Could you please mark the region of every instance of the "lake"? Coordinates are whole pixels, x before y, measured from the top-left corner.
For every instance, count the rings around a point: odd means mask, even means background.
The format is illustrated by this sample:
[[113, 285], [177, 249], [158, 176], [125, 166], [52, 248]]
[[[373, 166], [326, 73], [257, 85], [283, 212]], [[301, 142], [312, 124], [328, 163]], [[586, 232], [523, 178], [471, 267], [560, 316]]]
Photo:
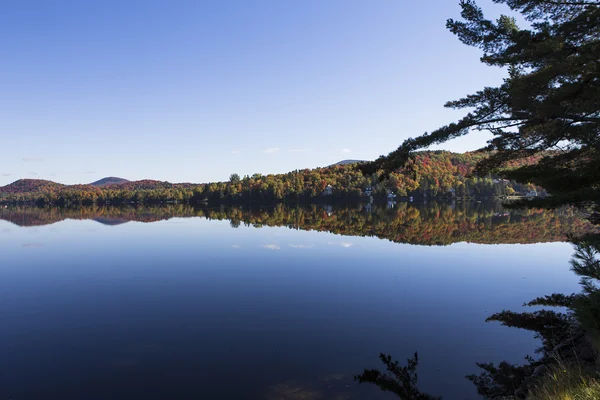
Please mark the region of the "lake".
[[479, 399], [475, 389], [464, 375], [479, 372], [475, 362], [522, 362], [539, 345], [531, 333], [484, 322], [487, 317], [504, 309], [523, 310], [522, 303], [551, 292], [578, 292], [578, 279], [568, 268], [573, 246], [564, 242], [567, 234], [591, 230], [588, 223], [569, 210], [545, 211], [504, 210], [499, 204], [431, 204], [425, 205], [399, 204], [391, 208], [358, 206], [346, 209], [332, 206], [204, 209], [181, 205], [150, 208], [8, 208], [0, 210], [0, 399], [307, 399], [395, 399], [373, 386], [356, 384], [352, 378], [367, 368], [381, 368], [379, 352], [388, 353], [402, 362], [419, 351], [419, 388], [445, 399]]

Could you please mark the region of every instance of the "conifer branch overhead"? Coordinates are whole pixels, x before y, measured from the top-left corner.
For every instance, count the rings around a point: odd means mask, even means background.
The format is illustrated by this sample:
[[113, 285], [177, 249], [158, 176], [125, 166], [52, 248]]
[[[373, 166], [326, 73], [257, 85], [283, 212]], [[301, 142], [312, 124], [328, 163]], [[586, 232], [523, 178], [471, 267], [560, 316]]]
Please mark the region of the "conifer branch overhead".
[[[478, 131], [487, 131], [494, 134], [486, 149], [495, 153], [478, 166], [478, 173], [501, 171], [508, 177], [542, 185], [566, 203], [596, 202], [600, 181], [600, 1], [494, 0], [521, 14], [531, 25], [527, 28], [518, 27], [515, 18], [504, 15], [494, 21], [485, 18], [483, 10], [472, 0], [461, 0], [461, 20], [448, 20], [446, 25], [464, 44], [482, 49], [483, 53], [481, 60], [484, 64], [508, 68], [508, 75], [499, 87], [487, 87], [464, 98], [446, 103], [445, 107], [456, 109], [474, 109], [458, 121], [417, 137], [408, 139], [395, 151], [361, 167], [364, 172], [370, 173], [383, 170], [384, 175], [404, 165], [412, 152]], [[509, 171], [503, 169], [508, 161], [540, 153], [545, 154], [539, 167], [528, 166]]]

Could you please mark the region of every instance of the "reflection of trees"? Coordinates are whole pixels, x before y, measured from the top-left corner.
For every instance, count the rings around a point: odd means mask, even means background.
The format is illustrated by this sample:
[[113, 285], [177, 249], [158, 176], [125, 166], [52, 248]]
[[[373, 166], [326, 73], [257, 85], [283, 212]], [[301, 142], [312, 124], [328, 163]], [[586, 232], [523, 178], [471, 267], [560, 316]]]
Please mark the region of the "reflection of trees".
[[555, 210], [504, 211], [498, 204], [466, 203], [454, 205], [432, 203], [425, 205], [413, 205], [401, 202], [395, 209], [390, 210], [375, 208], [369, 213], [359, 208], [338, 208], [330, 215], [323, 209], [315, 205], [305, 208], [297, 208], [280, 205], [271, 208], [255, 209], [228, 208], [203, 210], [199, 213], [210, 219], [242, 221], [246, 226], [285, 226], [294, 229], [322, 231], [351, 236], [374, 236], [396, 242], [426, 245], [445, 245], [457, 242], [490, 243], [527, 243], [561, 241], [565, 240], [568, 234], [579, 234], [592, 231], [594, 227], [570, 208]]
[[383, 391], [388, 391], [396, 395], [401, 399], [406, 400], [438, 400], [442, 399], [422, 392], [417, 388], [418, 378], [416, 371], [418, 363], [418, 355], [416, 352], [413, 357], [408, 359], [406, 366], [400, 366], [399, 361], [393, 361], [391, 356], [382, 353], [379, 357], [386, 367], [387, 373], [383, 373], [376, 369], [365, 369], [363, 373], [354, 378], [360, 383], [370, 383], [376, 385]]
[[169, 219], [175, 217], [191, 217], [195, 216], [194, 210], [191, 206], [179, 204], [175, 205], [148, 207], [131, 207], [101, 206], [68, 207], [64, 208], [56, 207], [18, 207], [0, 208], [0, 219], [8, 221], [20, 226], [39, 226], [52, 224], [66, 219], [85, 220], [93, 220], [108, 225], [114, 225], [131, 221], [146, 222], [154, 222]]
[[[600, 399], [600, 387], [597, 367], [600, 351], [600, 260], [600, 234], [589, 234], [577, 239], [572, 239], [575, 250], [572, 260], [572, 270], [581, 278], [582, 292], [570, 295], [554, 294], [534, 299], [523, 306], [542, 308], [531, 312], [502, 311], [491, 316], [485, 321], [499, 322], [505, 326], [524, 329], [535, 333], [536, 338], [541, 339], [541, 346], [536, 352], [539, 357], [526, 356], [527, 364], [516, 365], [503, 361], [498, 364], [488, 363], [478, 363], [482, 373], [466, 376], [476, 386], [479, 394], [488, 400], [515, 399]], [[402, 367], [390, 357], [381, 353], [380, 357], [388, 370], [385, 374], [376, 369], [366, 370], [355, 378], [359, 383], [371, 383], [386, 391], [390, 391], [403, 400], [439, 399], [418, 391], [416, 369], [418, 362], [417, 354]]]
[[[542, 345], [538, 350], [539, 358], [527, 357], [528, 364], [518, 366], [503, 362], [496, 366], [492, 364], [477, 364], [484, 370], [481, 374], [467, 377], [477, 385], [479, 393], [488, 399], [497, 399], [506, 396], [541, 398], [553, 398], [564, 392], [565, 396], [559, 398], [569, 398], [566, 393], [573, 392], [575, 386], [588, 393], [586, 398], [593, 399], [600, 397], [600, 389], [592, 383], [597, 373], [595, 369], [600, 349], [600, 290], [597, 285], [600, 280], [600, 234], [589, 234], [577, 239], [572, 239], [575, 250], [571, 263], [573, 271], [581, 278], [582, 292], [570, 295], [554, 294], [535, 299], [525, 305], [544, 308], [533, 312], [523, 312], [503, 311], [489, 317], [486, 321], [497, 321], [506, 326], [524, 329], [534, 332], [537, 338], [541, 339]], [[551, 390], [546, 383], [549, 378], [553, 381]]]
[[431, 203], [424, 205], [401, 203], [391, 210], [374, 207], [371, 213], [366, 211], [360, 206], [337, 208], [330, 213], [316, 205], [304, 207], [289, 207], [281, 204], [266, 208], [241, 208], [237, 207], [197, 208], [184, 204], [152, 207], [110, 207], [38, 208], [17, 207], [0, 210], [0, 217], [21, 226], [43, 225], [66, 219], [90, 219], [111, 224], [133, 221], [151, 222], [176, 217], [203, 217], [208, 219], [229, 220], [232, 227], [243, 225], [256, 227], [267, 226], [286, 226], [292, 229], [323, 231], [350, 236], [373, 236], [397, 242], [425, 245], [445, 245], [457, 242], [491, 243], [527, 243], [560, 241], [565, 240], [568, 234], [581, 235], [594, 230], [591, 224], [569, 208], [554, 210], [505, 211], [496, 203], [466, 203], [449, 204]]

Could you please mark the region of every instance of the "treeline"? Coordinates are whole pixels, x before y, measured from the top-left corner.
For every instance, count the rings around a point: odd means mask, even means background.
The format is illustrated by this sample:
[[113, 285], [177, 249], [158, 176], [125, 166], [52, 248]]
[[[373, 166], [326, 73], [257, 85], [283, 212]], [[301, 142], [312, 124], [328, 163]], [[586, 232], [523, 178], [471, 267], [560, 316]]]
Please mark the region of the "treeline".
[[195, 207], [185, 204], [150, 207], [110, 207], [100, 206], [60, 208], [52, 207], [10, 207], [0, 210], [0, 218], [20, 226], [34, 226], [51, 224], [65, 219], [94, 220], [103, 224], [114, 225], [131, 221], [152, 222], [177, 217], [199, 217], [214, 220], [229, 220], [231, 227], [250, 226], [254, 227], [271, 226], [282, 226], [294, 229], [321, 231], [350, 236], [372, 236], [396, 242], [424, 245], [446, 245], [458, 242], [469, 242], [486, 244], [513, 243], [527, 243], [565, 241], [569, 235], [580, 235], [597, 231], [595, 227], [571, 208], [563, 208], [556, 210], [505, 210], [496, 202], [489, 204], [469, 202], [459, 203], [455, 206], [435, 202], [421, 205], [403, 203], [392, 209], [375, 207], [369, 212], [365, 206], [347, 207], [330, 207], [315, 205], [296, 207], [280, 204], [270, 207]]
[[[334, 203], [359, 201], [365, 198], [365, 189], [371, 188], [374, 199], [385, 200], [390, 191], [399, 197], [430, 198], [457, 198], [462, 199], [526, 195], [533, 191], [537, 194], [544, 194], [543, 190], [532, 185], [503, 180], [498, 176], [479, 177], [473, 174], [476, 163], [490, 154], [481, 152], [459, 154], [442, 151], [429, 151], [415, 154], [403, 168], [383, 176], [381, 172], [366, 177], [359, 171], [356, 164], [340, 165], [323, 168], [298, 170], [284, 174], [241, 176], [233, 173], [228, 181], [199, 184], [163, 182], [148, 180], [100, 186], [82, 185], [67, 186], [40, 180], [22, 180], [0, 188], [0, 203], [29, 203], [59, 205], [121, 204], [128, 203], [155, 204], [169, 202], [224, 204], [272, 204], [280, 202], [301, 203], [318, 201]], [[520, 160], [520, 163], [535, 163], [537, 159]]]

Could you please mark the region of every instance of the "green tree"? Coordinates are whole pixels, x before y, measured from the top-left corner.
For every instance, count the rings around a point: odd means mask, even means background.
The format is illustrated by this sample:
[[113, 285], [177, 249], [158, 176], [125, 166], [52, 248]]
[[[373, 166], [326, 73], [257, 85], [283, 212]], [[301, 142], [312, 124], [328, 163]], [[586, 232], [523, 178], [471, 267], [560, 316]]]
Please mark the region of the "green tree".
[[[445, 107], [472, 110], [458, 121], [421, 136], [406, 140], [397, 150], [359, 167], [367, 175], [383, 170], [385, 176], [405, 166], [415, 151], [477, 131], [489, 131], [494, 135], [485, 149], [494, 151], [490, 157], [480, 160], [475, 170], [481, 177], [494, 170], [519, 182], [536, 184], [550, 191], [554, 195], [545, 201], [545, 205], [570, 204], [590, 204], [598, 208], [600, 197], [600, 1], [588, 0], [492, 0], [506, 5], [514, 12], [521, 13], [527, 22], [527, 28], [519, 27], [514, 18], [503, 15], [495, 21], [488, 20], [474, 0], [461, 0], [462, 21], [447, 20], [447, 28], [464, 43], [483, 50], [481, 61], [488, 66], [507, 68], [508, 75], [500, 86], [485, 88], [460, 100], [448, 102]], [[579, 244], [572, 266], [581, 279], [585, 294], [572, 297], [556, 295], [535, 300], [527, 305], [566, 306], [577, 317], [575, 322], [568, 314], [545, 310], [528, 313], [500, 312], [487, 319], [501, 322], [505, 325], [534, 331], [543, 341], [543, 359], [523, 366], [480, 364], [484, 372], [470, 377], [485, 398], [517, 397], [515, 391], [540, 363], [548, 363], [559, 358], [553, 352], [561, 342], [576, 348], [574, 332], [581, 328], [598, 343], [600, 301], [598, 255], [598, 234]], [[487, 183], [469, 179], [464, 181], [466, 193], [488, 191]], [[516, 160], [527, 159], [533, 156], [542, 156], [535, 163], [515, 165]], [[563, 392], [560, 398], [576, 398]], [[543, 387], [554, 385], [549, 379]], [[581, 355], [576, 355], [578, 364], [582, 359]], [[591, 366], [597, 361], [594, 354]], [[577, 378], [579, 384], [586, 379]], [[598, 398], [593, 394], [587, 398]]]
[[236, 173], [234, 173], [230, 175], [229, 180], [232, 184], [236, 184], [240, 182], [240, 176]]
[[[473, 109], [465, 117], [433, 132], [407, 140], [395, 151], [359, 168], [369, 174], [381, 169], [388, 173], [404, 165], [411, 152], [461, 136], [473, 131], [490, 131], [494, 136], [487, 149], [495, 151], [492, 156], [479, 162], [476, 172], [502, 171], [504, 175], [521, 182], [532, 182], [549, 190], [554, 196], [547, 201], [554, 203], [582, 203], [599, 200], [600, 169], [600, 1], [564, 0], [494, 0], [495, 3], [504, 3], [514, 12], [520, 12], [529, 24], [527, 28], [518, 27], [514, 18], [502, 15], [496, 22], [486, 19], [483, 12], [473, 0], [461, 0], [462, 21], [447, 20], [447, 28], [467, 45], [480, 48], [484, 53], [480, 60], [489, 66], [506, 68], [509, 74], [499, 87], [487, 87], [460, 100], [447, 102], [446, 107], [457, 109]], [[537, 164], [509, 169], [511, 161], [536, 154], [544, 155]]]

